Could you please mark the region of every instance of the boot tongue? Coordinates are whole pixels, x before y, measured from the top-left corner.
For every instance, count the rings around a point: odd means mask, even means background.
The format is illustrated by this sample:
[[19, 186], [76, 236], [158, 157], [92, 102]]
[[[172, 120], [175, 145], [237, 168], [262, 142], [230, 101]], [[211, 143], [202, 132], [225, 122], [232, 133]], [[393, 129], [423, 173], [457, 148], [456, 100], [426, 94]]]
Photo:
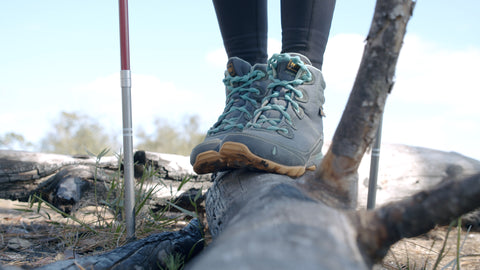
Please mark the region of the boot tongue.
[[[251, 70], [251, 65], [247, 62], [237, 57], [233, 57], [228, 60], [227, 65], [227, 69], [225, 73], [226, 78], [227, 77], [227, 73], [233, 78], [239, 76], [239, 77], [247, 75]], [[226, 95], [228, 96], [231, 92], [232, 91], [230, 87], [226, 87]], [[229, 85], [233, 87], [238, 87], [238, 83], [233, 83], [233, 82]]]
[[251, 65], [247, 62], [237, 57], [233, 57], [228, 60], [227, 65], [227, 71], [229, 75], [233, 77], [238, 76], [243, 76], [249, 73], [251, 69]]
[[[287, 59], [277, 62], [276, 70], [277, 78], [282, 81], [290, 81], [294, 80], [302, 75], [305, 71], [301, 70], [300, 65], [297, 65], [298, 61], [292, 59], [294, 57], [298, 57], [303, 63], [307, 65], [311, 65], [311, 62], [304, 56], [300, 54], [294, 53], [289, 53], [291, 59], [288, 60]], [[285, 99], [285, 95], [290, 91], [285, 88], [277, 86], [275, 90], [278, 91], [278, 97], [272, 97], [269, 103], [278, 105], [287, 108], [285, 107], [289, 106]], [[276, 109], [272, 109], [263, 112], [264, 116], [270, 119], [282, 119], [283, 117], [282, 113]], [[265, 122], [261, 125], [265, 128], [272, 124]]]
[[[225, 119], [239, 118], [243, 111], [235, 109], [241, 107], [245, 105], [246, 101], [241, 97], [239, 92], [232, 92], [232, 89], [240, 86], [246, 82], [235, 82], [231, 81], [232, 78], [245, 76], [251, 72], [252, 66], [247, 62], [237, 57], [233, 57], [228, 60], [227, 65], [227, 69], [225, 73], [226, 80], [228, 75], [231, 76], [226, 83], [226, 97], [227, 95], [226, 105], [224, 113], [225, 115]], [[222, 121], [218, 126], [223, 125], [227, 123]]]
[[[301, 70], [299, 65], [292, 59], [289, 60], [281, 61], [277, 63], [277, 69], [276, 67], [277, 77], [278, 79], [288, 81], [294, 80], [297, 76], [297, 75]], [[304, 56], [300, 54], [294, 53], [289, 53], [289, 54], [292, 58], [294, 57], [298, 57], [303, 63], [307, 65], [311, 65], [311, 62]]]

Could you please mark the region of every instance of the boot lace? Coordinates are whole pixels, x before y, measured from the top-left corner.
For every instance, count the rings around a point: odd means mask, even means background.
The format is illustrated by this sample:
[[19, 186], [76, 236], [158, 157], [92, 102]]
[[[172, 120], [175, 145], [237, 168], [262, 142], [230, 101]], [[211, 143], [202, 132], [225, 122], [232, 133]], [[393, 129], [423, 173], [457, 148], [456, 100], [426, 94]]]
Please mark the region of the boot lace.
[[230, 92], [226, 98], [228, 102], [227, 103], [224, 112], [219, 117], [216, 123], [207, 133], [208, 136], [225, 130], [229, 130], [233, 128], [237, 128], [241, 130], [246, 126], [240, 121], [242, 116], [241, 112], [237, 117], [230, 117], [228, 116], [237, 111], [243, 112], [248, 121], [253, 117], [252, 112], [246, 110], [247, 102], [251, 103], [255, 107], [257, 107], [257, 101], [249, 96], [253, 93], [256, 94], [260, 94], [260, 90], [251, 86], [253, 82], [257, 81], [266, 76], [264, 73], [259, 70], [255, 70], [243, 76], [230, 76], [228, 73], [223, 80], [223, 82]]
[[[299, 106], [295, 99], [303, 97], [303, 93], [294, 87], [312, 80], [311, 72], [308, 69], [298, 56], [291, 57], [289, 54], [275, 54], [269, 59], [267, 69], [271, 82], [267, 88], [272, 89], [271, 94], [265, 97], [262, 102], [262, 106], [254, 112], [255, 118], [247, 124], [247, 127], [261, 128], [265, 128], [269, 130], [280, 131], [284, 133], [288, 133], [287, 129], [278, 126], [284, 117], [289, 125], [293, 125], [291, 116], [287, 111], [288, 106], [291, 105], [295, 111], [299, 112]], [[298, 70], [306, 71], [301, 77], [291, 80], [280, 80], [274, 74], [275, 71], [279, 62], [286, 62], [291, 61], [301, 68]]]

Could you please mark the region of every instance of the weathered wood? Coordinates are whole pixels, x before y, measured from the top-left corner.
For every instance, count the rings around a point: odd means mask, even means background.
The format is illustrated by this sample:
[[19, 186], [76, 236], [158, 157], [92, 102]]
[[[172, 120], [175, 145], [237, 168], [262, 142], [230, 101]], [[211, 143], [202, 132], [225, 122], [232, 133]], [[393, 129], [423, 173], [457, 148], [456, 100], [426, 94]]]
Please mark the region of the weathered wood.
[[283, 175], [259, 173], [242, 170], [219, 174], [207, 195], [207, 214], [210, 230], [214, 238], [213, 243], [190, 265], [191, 269], [367, 269], [356, 243], [356, 230], [346, 213], [330, 207], [306, 195], [298, 185], [298, 180]]
[[[91, 158], [79, 157], [78, 158], [69, 156], [43, 153], [36, 153], [17, 151], [10, 151], [0, 150], [0, 183], [3, 187], [0, 191], [0, 198], [25, 201], [33, 192], [47, 189], [58, 184], [58, 182], [65, 178], [72, 177], [78, 177], [86, 179], [93, 179], [95, 165], [95, 161]], [[108, 175], [115, 171], [118, 167], [112, 157], [103, 161], [101, 167], [105, 172], [97, 175], [99, 181], [107, 181]], [[75, 167], [80, 168], [81, 165], [81, 169], [75, 169]]]
[[[55, 154], [0, 150], [0, 194], [0, 198], [14, 200], [27, 201], [31, 195], [38, 195], [66, 213], [70, 213], [81, 200], [95, 186], [97, 195], [101, 197], [106, 194], [107, 188], [113, 179], [122, 177], [122, 167], [117, 156], [104, 156], [97, 162], [96, 157], [84, 156], [71, 156]], [[210, 181], [210, 175], [199, 176], [194, 173], [186, 157], [174, 155], [138, 151], [134, 154], [138, 162], [135, 166], [135, 174], [140, 178], [146, 164], [156, 171], [156, 178], [161, 180], [162, 185], [168, 181], [169, 185], [178, 186], [184, 177], [191, 177], [196, 182], [204, 183]], [[188, 185], [197, 188], [202, 185]]]
[[[316, 172], [294, 180], [286, 176], [250, 172], [242, 170], [218, 174], [206, 197], [207, 217], [214, 241], [200, 257], [188, 267], [195, 269], [370, 269], [374, 262], [382, 258], [390, 245], [404, 237], [410, 237], [428, 231], [436, 221], [441, 223], [480, 206], [476, 193], [469, 197], [468, 207], [459, 207], [457, 211], [443, 213], [442, 219], [422, 220], [426, 225], [417, 227], [408, 225], [416, 224], [410, 221], [422, 213], [419, 207], [411, 208], [412, 203], [424, 199], [426, 204], [437, 201], [442, 192], [421, 193], [403, 201], [374, 211], [356, 212], [358, 177], [358, 168], [366, 149], [372, 144], [387, 97], [392, 88], [395, 68], [408, 21], [413, 12], [414, 2], [409, 0], [378, 0], [371, 28], [358, 74], [346, 108], [329, 149]], [[465, 187], [472, 184], [479, 185], [480, 178], [476, 177], [448, 196], [457, 196], [463, 192]], [[403, 221], [406, 225], [396, 228], [395, 221]], [[402, 211], [410, 213], [403, 216]]]
[[[389, 202], [400, 200], [423, 190], [433, 188], [445, 181], [452, 179], [463, 179], [480, 171], [480, 161], [465, 156], [455, 152], [449, 152], [421, 147], [393, 144], [382, 144], [382, 154], [380, 162], [379, 179], [377, 186], [377, 205], [381, 205]], [[359, 194], [358, 207], [366, 207], [368, 181], [370, 166], [370, 156], [366, 154], [359, 169]]]
[[433, 189], [420, 192], [412, 196], [397, 202], [387, 204], [373, 211], [361, 211], [357, 212], [353, 215], [358, 231], [358, 242], [363, 251], [368, 259], [375, 261], [382, 259], [386, 254], [390, 246], [403, 238], [414, 237], [425, 233], [431, 230], [438, 225], [447, 225], [460, 216], [476, 209], [480, 207], [480, 173], [460, 180], [452, 179]]
[[[435, 224], [445, 224], [463, 214], [480, 207], [480, 175], [463, 181], [449, 182], [437, 189], [420, 193], [399, 202], [389, 204], [374, 211], [360, 211], [343, 210], [331, 207], [306, 195], [298, 184], [299, 179], [293, 179], [286, 176], [238, 170], [220, 174], [207, 194], [207, 215], [210, 231], [214, 237], [214, 241], [200, 257], [190, 265], [191, 269], [295, 269], [370, 269], [372, 265], [383, 257], [390, 246], [404, 237], [413, 237], [427, 232], [433, 228]], [[445, 201], [449, 201], [451, 211], [442, 211]], [[457, 200], [449, 200], [456, 196]], [[457, 198], [463, 198], [460, 203]]]
[[55, 270], [59, 269], [72, 270], [82, 269], [103, 270], [112, 269], [110, 270], [151, 269], [160, 269], [160, 267], [165, 267], [165, 262], [168, 255], [180, 255], [187, 259], [195, 255], [203, 249], [203, 231], [200, 223], [197, 219], [193, 219], [188, 226], [181, 230], [176, 232], [166, 232], [153, 235], [148, 237], [125, 245], [103, 254], [56, 262], [34, 269], [41, 270]]

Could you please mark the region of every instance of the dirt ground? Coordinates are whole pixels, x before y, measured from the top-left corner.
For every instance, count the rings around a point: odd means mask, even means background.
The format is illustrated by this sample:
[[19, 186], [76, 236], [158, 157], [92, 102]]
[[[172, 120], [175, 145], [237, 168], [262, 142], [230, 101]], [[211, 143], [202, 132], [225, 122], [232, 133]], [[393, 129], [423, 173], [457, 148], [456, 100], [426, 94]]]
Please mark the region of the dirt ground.
[[[70, 259], [81, 256], [104, 252], [108, 249], [108, 244], [101, 241], [112, 241], [108, 239], [97, 239], [80, 228], [76, 229], [74, 225], [66, 223], [66, 219], [60, 215], [43, 207], [43, 216], [33, 212], [25, 212], [29, 209], [27, 203], [0, 199], [0, 265], [18, 266], [27, 269], [44, 265], [60, 260]], [[404, 240], [393, 246], [381, 265], [377, 265], [374, 269], [433, 269], [446, 238], [448, 228], [442, 227], [434, 230], [423, 236]], [[460, 237], [460, 263], [461, 269], [480, 269], [480, 233], [462, 230]], [[449, 233], [445, 249], [444, 256], [436, 269], [455, 269], [458, 237], [457, 229], [453, 228]], [[180, 222], [171, 228], [185, 226], [184, 222]]]
[[[37, 203], [31, 209], [27, 203], [0, 199], [0, 266], [16, 266], [25, 269], [29, 269], [45, 265], [60, 260], [74, 259], [79, 257], [93, 255], [105, 252], [124, 244], [126, 238], [124, 234], [113, 232], [111, 228], [97, 231], [96, 235], [78, 223], [66, 218], [45, 206], [40, 207], [40, 214], [36, 213]], [[189, 223], [184, 219], [179, 219], [174, 222], [168, 222], [163, 226], [157, 228], [148, 227], [148, 231], [137, 231], [137, 238], [143, 238], [149, 235], [167, 230], [179, 230]], [[93, 207], [89, 206], [76, 212], [75, 217], [94, 228], [95, 212]], [[182, 216], [182, 213], [172, 213], [172, 215]], [[168, 220], [175, 218], [173, 216], [166, 218]]]
[[[448, 227], [439, 227], [422, 236], [403, 240], [395, 244], [390, 250], [388, 254], [383, 261], [383, 264], [377, 269], [456, 269], [457, 243], [459, 234], [456, 227], [451, 228], [447, 238]], [[460, 269], [480, 269], [480, 232], [473, 232], [463, 229], [460, 234]], [[441, 252], [446, 239], [447, 241], [444, 250], [444, 255], [436, 268], [434, 266]]]

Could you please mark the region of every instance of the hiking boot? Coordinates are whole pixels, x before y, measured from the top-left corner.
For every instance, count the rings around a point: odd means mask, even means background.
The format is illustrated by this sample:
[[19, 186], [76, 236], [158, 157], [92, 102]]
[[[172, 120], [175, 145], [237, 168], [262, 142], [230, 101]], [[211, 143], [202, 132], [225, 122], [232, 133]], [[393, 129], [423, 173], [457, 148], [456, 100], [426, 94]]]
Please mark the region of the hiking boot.
[[190, 156], [190, 161], [193, 166], [194, 171], [199, 174], [203, 174], [226, 169], [226, 164], [221, 158], [218, 152], [222, 141], [225, 136], [232, 132], [241, 132], [245, 126], [253, 117], [254, 111], [260, 107], [262, 99], [266, 96], [266, 89], [269, 82], [265, 64], [257, 64], [252, 67], [249, 63], [237, 57], [234, 57], [229, 59], [225, 73], [225, 77], [223, 81], [226, 87], [226, 102], [225, 109], [216, 122], [208, 131], [205, 140], [194, 148]]
[[276, 54], [268, 62], [268, 71], [271, 82], [268, 87], [269, 92], [263, 101], [261, 107], [255, 111], [255, 116], [246, 126], [241, 133], [234, 133], [226, 136], [219, 152], [223, 159], [227, 161], [227, 166], [233, 168], [241, 168], [245, 167], [258, 169], [264, 171], [288, 175], [292, 177], [302, 176], [306, 170], [315, 170], [322, 157], [321, 150], [323, 143], [323, 111], [325, 82], [320, 70], [312, 66], [310, 61], [303, 55], [291, 53], [289, 54]]

